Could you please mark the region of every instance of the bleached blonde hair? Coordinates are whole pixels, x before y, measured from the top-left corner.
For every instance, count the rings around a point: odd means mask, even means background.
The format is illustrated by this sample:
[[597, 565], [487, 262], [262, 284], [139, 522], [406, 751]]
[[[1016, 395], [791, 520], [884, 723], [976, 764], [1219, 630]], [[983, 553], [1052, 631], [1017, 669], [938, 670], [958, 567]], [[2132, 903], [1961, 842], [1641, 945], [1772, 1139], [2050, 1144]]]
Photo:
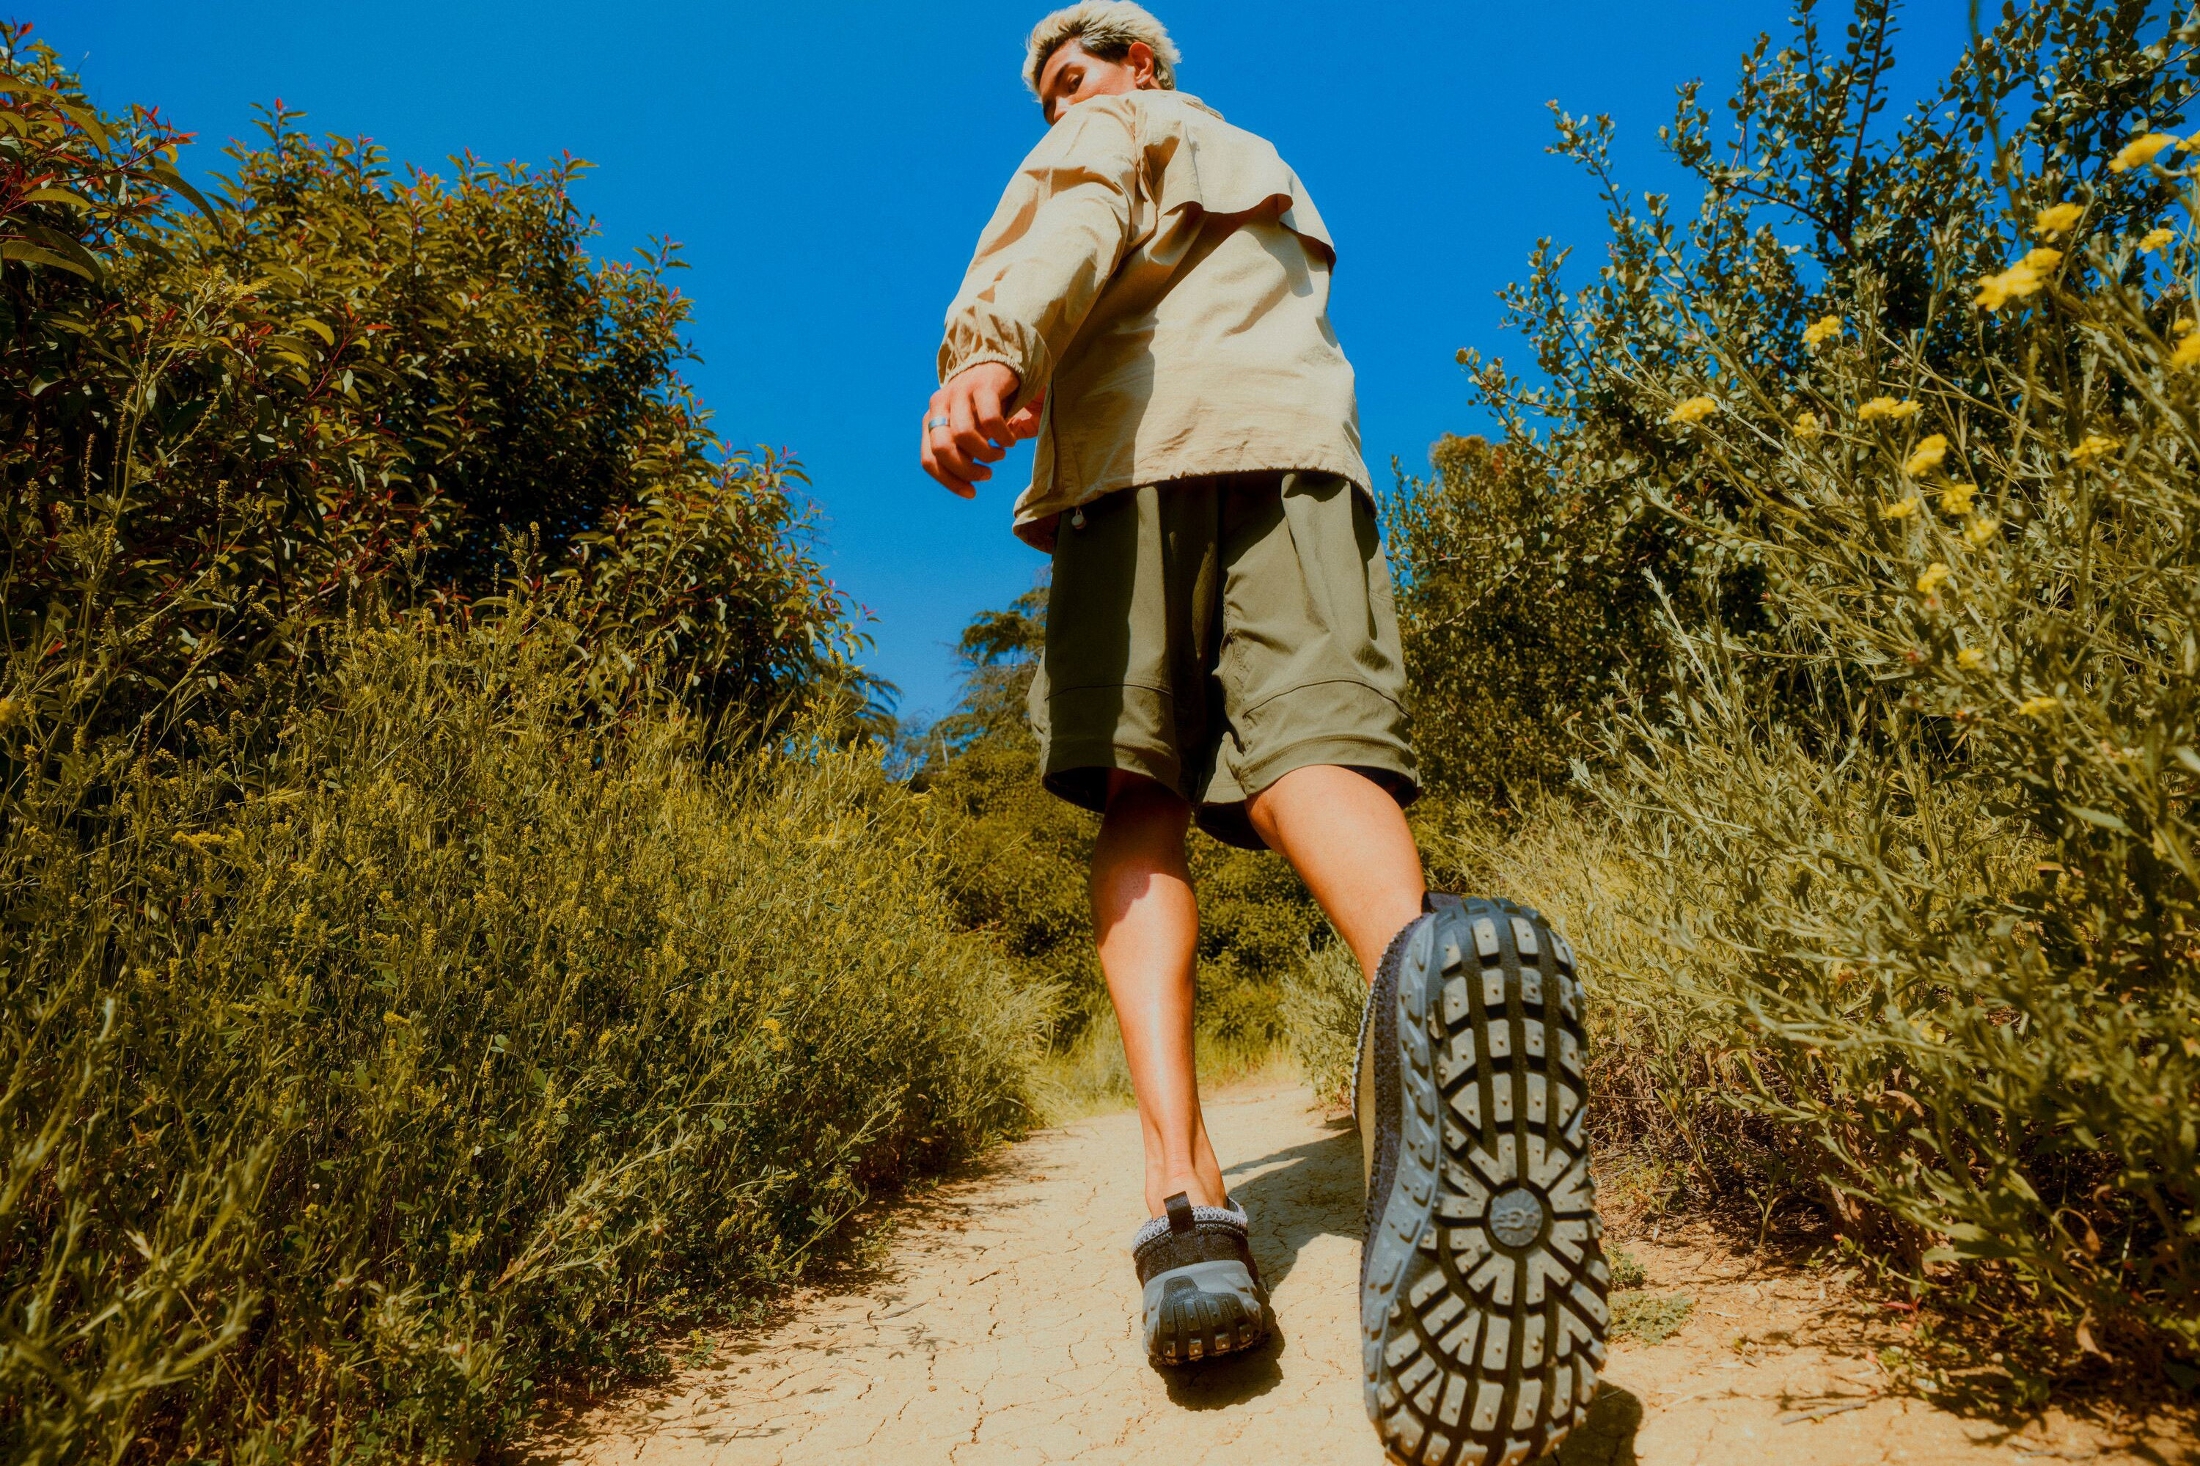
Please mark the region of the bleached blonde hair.
[[1047, 15], [1032, 31], [1027, 41], [1026, 86], [1036, 95], [1045, 65], [1054, 52], [1073, 39], [1079, 41], [1087, 52], [1104, 60], [1120, 61], [1133, 43], [1143, 42], [1152, 50], [1155, 60], [1154, 77], [1157, 88], [1175, 90], [1175, 68], [1182, 56], [1159, 19], [1132, 0], [1083, 0]]

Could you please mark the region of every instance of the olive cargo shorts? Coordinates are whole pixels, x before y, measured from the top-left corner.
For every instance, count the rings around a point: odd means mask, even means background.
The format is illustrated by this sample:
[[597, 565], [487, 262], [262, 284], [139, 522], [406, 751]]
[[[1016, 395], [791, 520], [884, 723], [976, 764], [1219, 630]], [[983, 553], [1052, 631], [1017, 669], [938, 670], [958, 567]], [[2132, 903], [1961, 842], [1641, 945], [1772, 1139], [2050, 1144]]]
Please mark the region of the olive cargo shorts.
[[1103, 810], [1110, 769], [1141, 773], [1179, 792], [1211, 835], [1243, 848], [1266, 848], [1246, 817], [1245, 800], [1292, 770], [1319, 763], [1352, 767], [1377, 781], [1404, 805], [1418, 793], [1415, 762], [1404, 733], [1402, 659], [1388, 571], [1370, 506], [1348, 479], [1319, 472], [1268, 472], [1191, 478], [1107, 494], [1062, 519], [1054, 553], [1043, 659], [1030, 693], [1030, 714], [1042, 741], [1041, 774], [1049, 791], [1086, 809]]

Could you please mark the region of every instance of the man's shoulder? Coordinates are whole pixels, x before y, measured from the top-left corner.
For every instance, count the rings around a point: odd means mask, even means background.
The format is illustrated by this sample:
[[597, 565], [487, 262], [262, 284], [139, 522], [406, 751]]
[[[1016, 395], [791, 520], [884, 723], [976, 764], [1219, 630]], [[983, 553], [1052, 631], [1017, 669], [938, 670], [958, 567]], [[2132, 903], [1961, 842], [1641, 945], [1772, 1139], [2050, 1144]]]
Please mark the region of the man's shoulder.
[[1120, 104], [1132, 119], [1148, 157], [1160, 159], [1155, 189], [1162, 211], [1190, 204], [1212, 214], [1246, 214], [1265, 207], [1279, 208], [1278, 221], [1293, 232], [1307, 237], [1334, 259], [1335, 246], [1298, 177], [1269, 139], [1233, 124], [1194, 95], [1152, 89], [1096, 100]]
[[1183, 133], [1200, 140], [1223, 140], [1273, 151], [1273, 145], [1263, 137], [1228, 121], [1222, 113], [1196, 96], [1178, 91], [1153, 89], [1093, 100], [1117, 103], [1122, 112], [1147, 132], [1166, 131]]
[[1273, 148], [1266, 139], [1228, 122], [1221, 113], [1194, 95], [1172, 90], [1150, 89], [1093, 97], [1070, 108], [1054, 127], [1056, 133], [1068, 131], [1072, 122], [1088, 121], [1123, 127], [1142, 138], [1167, 133], [1184, 133], [1200, 138], [1228, 138], [1264, 148]]

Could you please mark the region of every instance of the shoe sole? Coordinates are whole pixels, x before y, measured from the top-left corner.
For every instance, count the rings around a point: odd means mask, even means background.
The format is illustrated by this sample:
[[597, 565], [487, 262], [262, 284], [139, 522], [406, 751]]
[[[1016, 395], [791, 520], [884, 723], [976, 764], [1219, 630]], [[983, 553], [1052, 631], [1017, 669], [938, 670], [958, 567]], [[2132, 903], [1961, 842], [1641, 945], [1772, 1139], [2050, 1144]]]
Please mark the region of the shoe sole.
[[[1160, 1276], [1167, 1281], [1154, 1308], [1156, 1319], [1148, 1356], [1157, 1364], [1173, 1368], [1252, 1350], [1265, 1340], [1269, 1330], [1262, 1305], [1249, 1310], [1235, 1288], [1254, 1288], [1250, 1281], [1236, 1283], [1246, 1272], [1236, 1263], [1195, 1264]], [[1232, 1269], [1235, 1276], [1199, 1277], [1200, 1269]], [[1211, 1291], [1201, 1285], [1204, 1281], [1224, 1284]]]
[[1398, 1126], [1389, 1188], [1367, 1237], [1362, 1289], [1364, 1374], [1368, 1412], [1391, 1459], [1426, 1466], [1514, 1466], [1552, 1451], [1584, 1418], [1605, 1354], [1609, 1285], [1584, 1138], [1583, 999], [1571, 950], [1533, 911], [1505, 901], [1440, 898], [1395, 949], [1398, 1113], [1377, 1119]]

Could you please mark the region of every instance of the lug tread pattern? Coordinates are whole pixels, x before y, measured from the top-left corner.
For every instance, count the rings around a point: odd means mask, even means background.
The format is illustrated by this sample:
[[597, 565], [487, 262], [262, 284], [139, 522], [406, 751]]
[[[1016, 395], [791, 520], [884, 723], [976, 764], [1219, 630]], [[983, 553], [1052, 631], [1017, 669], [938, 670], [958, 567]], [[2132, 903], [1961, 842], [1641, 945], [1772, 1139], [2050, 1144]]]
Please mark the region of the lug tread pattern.
[[1488, 1466], [1533, 1460], [1553, 1450], [1584, 1418], [1604, 1360], [1609, 1285], [1583, 1127], [1583, 1002], [1572, 950], [1534, 911], [1508, 901], [1436, 897], [1403, 955], [1396, 986], [1399, 1110], [1393, 1179], [1367, 1236], [1363, 1264], [1363, 1361], [1368, 1411], [1392, 1460], [1420, 1466]]
[[1250, 1349], [1266, 1339], [1266, 1321], [1249, 1312], [1235, 1293], [1208, 1293], [1186, 1278], [1167, 1285], [1158, 1306], [1159, 1320], [1151, 1351], [1156, 1362], [1169, 1367], [1191, 1364]]

